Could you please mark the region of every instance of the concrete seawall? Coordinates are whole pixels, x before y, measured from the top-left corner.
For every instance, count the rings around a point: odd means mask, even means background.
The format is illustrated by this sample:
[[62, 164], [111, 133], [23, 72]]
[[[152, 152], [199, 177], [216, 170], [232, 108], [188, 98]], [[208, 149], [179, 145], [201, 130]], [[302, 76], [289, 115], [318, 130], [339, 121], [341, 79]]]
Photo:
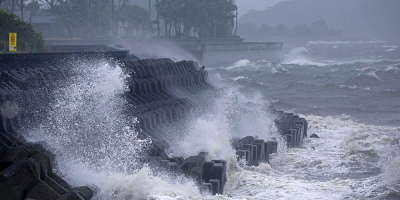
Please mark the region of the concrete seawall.
[[61, 49], [58, 47], [65, 47], [65, 45], [74, 46], [78, 47], [83, 45], [87, 46], [104, 45], [119, 45], [124, 47], [130, 49], [132, 53], [143, 59], [157, 57], [168, 57], [168, 51], [177, 47], [183, 51], [183, 59], [192, 60], [194, 59], [203, 65], [210, 67], [233, 64], [235, 62], [243, 59], [247, 59], [251, 61], [256, 61], [265, 60], [276, 63], [279, 63], [282, 56], [282, 51], [283, 43], [279, 42], [244, 42], [244, 38], [226, 38], [224, 39], [154, 39], [150, 40], [124, 39], [110, 39], [88, 40], [82, 40], [78, 39], [74, 40], [46, 40], [44, 44], [53, 50]]
[[[5, 187], [7, 192], [20, 199], [90, 199], [96, 192], [95, 188], [85, 186], [72, 188], [69, 184], [53, 172], [54, 163], [54, 157], [43, 142], [29, 143], [20, 132], [27, 120], [31, 123], [37, 123], [41, 119], [36, 119], [34, 113], [47, 109], [46, 97], [61, 84], [75, 75], [69, 72], [70, 65], [68, 61], [81, 58], [89, 59], [110, 58], [117, 60], [130, 76], [128, 84], [130, 90], [125, 94], [127, 100], [132, 106], [132, 110], [127, 110], [137, 116], [139, 123], [136, 125], [142, 137], [150, 138], [153, 142], [148, 160], [157, 165], [177, 173], [183, 173], [197, 181], [200, 188], [207, 190], [214, 194], [223, 194], [225, 184], [227, 180], [227, 163], [223, 160], [207, 160], [207, 152], [202, 152], [187, 158], [179, 157], [169, 157], [166, 152], [171, 134], [166, 128], [172, 124], [181, 123], [187, 118], [200, 113], [210, 97], [220, 95], [220, 91], [208, 83], [208, 73], [192, 61], [185, 61], [175, 62], [170, 59], [148, 59], [140, 60], [124, 51], [104, 52], [37, 54], [26, 54], [19, 56], [15, 54], [4, 55], [0, 56], [5, 61], [0, 63], [1, 74], [0, 91], [0, 100], [2, 111], [0, 129], [0, 183]], [[278, 143], [274, 141], [265, 141], [250, 136], [232, 140], [232, 147], [236, 150], [238, 159], [245, 159], [248, 166], [257, 166], [262, 162], [269, 162], [269, 155], [277, 152]], [[271, 109], [277, 119], [276, 123], [279, 131], [286, 139], [288, 148], [301, 147], [303, 138], [307, 136], [307, 122], [295, 115], [278, 111]], [[40, 107], [32, 102], [41, 102]]]

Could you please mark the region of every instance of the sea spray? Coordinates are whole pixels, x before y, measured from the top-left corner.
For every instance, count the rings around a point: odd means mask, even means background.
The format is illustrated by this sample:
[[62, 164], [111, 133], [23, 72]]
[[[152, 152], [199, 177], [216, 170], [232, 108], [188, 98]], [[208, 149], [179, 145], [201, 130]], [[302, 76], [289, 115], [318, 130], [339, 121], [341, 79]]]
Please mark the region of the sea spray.
[[396, 156], [387, 166], [385, 170], [385, 183], [386, 185], [389, 189], [392, 194], [400, 195], [400, 170], [399, 172], [400, 164], [400, 156]]
[[273, 138], [279, 137], [276, 132], [273, 120], [273, 116], [268, 112], [268, 102], [262, 99], [262, 95], [254, 94], [250, 97], [243, 94], [236, 90], [231, 88], [226, 90], [222, 96], [213, 100], [213, 104], [205, 113], [200, 116], [190, 120], [189, 127], [184, 134], [184, 138], [177, 138], [176, 147], [172, 149], [175, 154], [186, 156], [195, 155], [201, 152], [208, 152], [211, 159], [223, 159], [228, 160], [236, 156], [230, 144], [232, 139], [244, 137], [251, 135], [256, 136], [260, 139], [269, 140]]
[[138, 134], [134, 127], [137, 122], [135, 116], [126, 115], [126, 109], [132, 109], [127, 103], [123, 96], [127, 89], [125, 82], [126, 76], [119, 65], [113, 61], [99, 60], [77, 60], [72, 66], [71, 72], [72, 76], [63, 87], [56, 88], [52, 95], [53, 99], [49, 106], [42, 122], [36, 128], [32, 128], [26, 135], [30, 141], [45, 141], [56, 156], [57, 167], [56, 172], [61, 173], [71, 184], [85, 182], [89, 184], [99, 185], [98, 180], [86, 176], [91, 173], [94, 178], [97, 173], [111, 174], [115, 173], [132, 174], [139, 169], [137, 162], [143, 154], [150, 141], [137, 139]]

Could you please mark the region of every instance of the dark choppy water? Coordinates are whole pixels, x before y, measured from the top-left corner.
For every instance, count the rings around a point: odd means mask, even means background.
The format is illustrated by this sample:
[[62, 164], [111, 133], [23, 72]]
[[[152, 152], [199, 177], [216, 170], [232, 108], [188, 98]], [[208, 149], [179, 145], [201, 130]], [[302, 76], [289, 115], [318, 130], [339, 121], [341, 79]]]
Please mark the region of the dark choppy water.
[[323, 116], [335, 116], [346, 114], [357, 120], [378, 125], [391, 125], [395, 126], [400, 124], [400, 49], [397, 44], [379, 42], [355, 42], [351, 43], [339, 42], [310, 42], [305, 46], [294, 49], [287, 55], [281, 66], [272, 66], [264, 62], [251, 62], [242, 60], [229, 67], [223, 67], [210, 71], [218, 79], [222, 79], [227, 84], [236, 86], [244, 93], [250, 94], [257, 92], [277, 107], [305, 114], [311, 114]]

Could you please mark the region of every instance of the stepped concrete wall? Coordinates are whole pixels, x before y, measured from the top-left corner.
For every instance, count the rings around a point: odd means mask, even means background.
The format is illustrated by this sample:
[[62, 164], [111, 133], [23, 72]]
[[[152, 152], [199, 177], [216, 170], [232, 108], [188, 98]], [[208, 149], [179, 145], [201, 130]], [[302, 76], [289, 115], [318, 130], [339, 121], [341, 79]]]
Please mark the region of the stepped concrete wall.
[[[54, 155], [46, 149], [44, 143], [30, 143], [26, 141], [19, 131], [26, 121], [37, 123], [41, 120], [34, 117], [34, 112], [46, 112], [46, 97], [50, 95], [52, 88], [56, 88], [74, 75], [70, 73], [68, 61], [79, 58], [110, 58], [117, 59], [130, 76], [128, 84], [130, 90], [125, 94], [127, 101], [135, 108], [130, 110], [138, 119], [138, 128], [142, 136], [153, 140], [153, 147], [148, 156], [160, 166], [177, 173], [183, 173], [193, 178], [197, 181], [200, 188], [208, 190], [213, 194], [223, 194], [226, 178], [227, 163], [223, 160], [207, 160], [207, 152], [203, 152], [185, 159], [181, 157], [169, 157], [165, 151], [168, 146], [168, 140], [171, 136], [166, 127], [180, 122], [191, 115], [201, 112], [203, 103], [210, 97], [220, 94], [218, 90], [208, 83], [208, 73], [192, 61], [185, 61], [175, 62], [170, 59], [149, 59], [139, 60], [123, 51], [113, 52], [103, 52], [39, 54], [12, 55], [0, 57], [6, 62], [0, 62], [0, 98], [1, 108], [0, 133], [0, 185], [6, 187], [9, 193], [20, 199], [30, 198], [35, 199], [89, 199], [96, 193], [95, 189], [85, 186], [73, 188], [52, 171]], [[233, 139], [232, 146], [236, 150], [238, 159], [245, 159], [248, 166], [257, 166], [262, 162], [269, 162], [269, 155], [277, 152], [278, 143], [274, 141], [265, 141], [249, 136], [244, 138]], [[292, 114], [271, 110], [277, 117], [276, 123], [279, 131], [286, 139], [288, 148], [302, 147], [303, 138], [307, 136], [307, 121]], [[30, 102], [41, 102], [41, 107], [29, 107]]]

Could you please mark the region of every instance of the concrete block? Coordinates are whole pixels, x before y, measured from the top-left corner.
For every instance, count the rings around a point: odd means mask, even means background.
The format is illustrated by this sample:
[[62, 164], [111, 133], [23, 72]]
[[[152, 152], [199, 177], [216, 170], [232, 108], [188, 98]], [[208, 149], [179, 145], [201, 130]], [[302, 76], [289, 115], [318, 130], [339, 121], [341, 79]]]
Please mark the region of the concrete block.
[[212, 184], [212, 193], [213, 195], [220, 194], [221, 194], [219, 190], [220, 186], [220, 184], [219, 180], [215, 179], [214, 179], [207, 180], [209, 181], [207, 182]]

